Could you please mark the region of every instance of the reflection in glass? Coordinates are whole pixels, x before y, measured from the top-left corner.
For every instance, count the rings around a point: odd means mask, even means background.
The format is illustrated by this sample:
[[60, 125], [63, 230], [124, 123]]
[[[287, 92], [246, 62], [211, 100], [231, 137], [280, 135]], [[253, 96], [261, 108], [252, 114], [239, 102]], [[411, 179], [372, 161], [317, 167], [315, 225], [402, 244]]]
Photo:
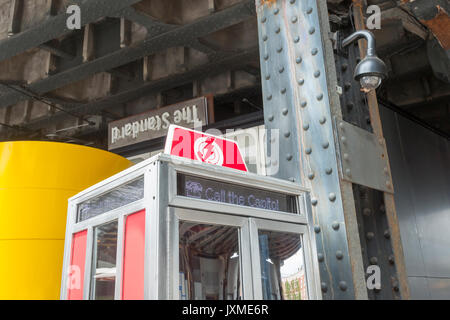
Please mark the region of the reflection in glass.
[[232, 300], [241, 299], [242, 295], [240, 275], [240, 254], [239, 245], [238, 228], [234, 227], [193, 223], [181, 221], [179, 225], [179, 287], [181, 300]]
[[91, 283], [91, 299], [100, 300], [113, 300], [115, 288], [116, 266], [117, 238], [117, 220], [94, 228], [94, 236], [93, 261]]
[[131, 203], [144, 198], [144, 177], [142, 176], [132, 181], [117, 187], [106, 193], [85, 201], [79, 204], [77, 210], [77, 222], [80, 222]]
[[263, 295], [263, 300], [308, 300], [307, 293], [305, 269], [303, 257], [303, 251], [301, 243], [301, 236], [298, 234], [264, 231], [260, 230], [258, 233], [259, 237], [261, 276]]

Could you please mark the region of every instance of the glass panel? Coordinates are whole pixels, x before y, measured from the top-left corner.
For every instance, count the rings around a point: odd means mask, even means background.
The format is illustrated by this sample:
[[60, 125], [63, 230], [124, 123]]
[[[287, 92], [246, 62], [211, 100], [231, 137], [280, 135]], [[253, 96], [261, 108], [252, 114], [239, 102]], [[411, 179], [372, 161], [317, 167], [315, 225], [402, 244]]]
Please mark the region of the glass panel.
[[300, 234], [286, 233], [260, 230], [258, 233], [259, 239], [262, 287], [264, 300], [308, 300], [305, 271], [304, 257]]
[[99, 226], [94, 229], [94, 236], [93, 259], [91, 282], [91, 299], [100, 300], [113, 300], [115, 287], [116, 267], [117, 237], [117, 229], [118, 225], [117, 221], [112, 221], [112, 222]]
[[79, 222], [96, 216], [144, 198], [144, 177], [142, 176], [137, 179], [116, 188], [101, 195], [83, 202], [78, 205], [77, 222]]
[[181, 300], [233, 300], [242, 299], [241, 279], [240, 270], [240, 257], [238, 228], [234, 227], [217, 225], [201, 224], [181, 221], [179, 225], [179, 287]]

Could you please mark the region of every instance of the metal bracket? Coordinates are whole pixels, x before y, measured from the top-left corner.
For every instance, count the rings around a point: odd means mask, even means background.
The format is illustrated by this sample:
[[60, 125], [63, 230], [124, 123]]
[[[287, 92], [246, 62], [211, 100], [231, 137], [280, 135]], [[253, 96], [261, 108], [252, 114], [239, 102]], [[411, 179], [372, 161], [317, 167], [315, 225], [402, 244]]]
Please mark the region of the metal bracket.
[[378, 139], [376, 135], [368, 131], [346, 122], [338, 118], [334, 119], [337, 134], [338, 146], [338, 157], [340, 165], [342, 179], [357, 184], [365, 186], [388, 193], [394, 193], [389, 163], [387, 155], [386, 145], [384, 139]]

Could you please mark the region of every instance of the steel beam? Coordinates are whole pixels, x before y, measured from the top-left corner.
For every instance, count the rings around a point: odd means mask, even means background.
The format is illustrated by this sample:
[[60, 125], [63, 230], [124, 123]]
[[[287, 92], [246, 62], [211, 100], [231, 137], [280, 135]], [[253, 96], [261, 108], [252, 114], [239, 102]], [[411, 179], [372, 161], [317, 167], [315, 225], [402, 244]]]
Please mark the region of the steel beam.
[[[146, 39], [137, 45], [124, 48], [90, 61], [88, 61], [70, 69], [57, 73], [39, 81], [33, 83], [28, 86], [29, 89], [37, 94], [44, 94], [74, 82], [79, 81], [93, 74], [109, 70], [147, 56], [167, 49], [172, 47], [183, 46], [189, 46], [189, 41], [196, 37], [202, 37], [217, 31], [236, 24], [254, 16], [255, 12], [254, 4], [252, 0], [247, 0], [231, 7], [197, 20], [190, 24], [182, 26], [151, 38]], [[0, 98], [0, 107], [8, 106], [28, 98], [17, 92], [9, 90], [5, 90], [6, 92]]]
[[[123, 91], [100, 100], [87, 103], [74, 103], [56, 98], [51, 98], [45, 99], [57, 103], [61, 103], [66, 111], [78, 114], [95, 114], [112, 106], [127, 102], [131, 100], [154, 92], [158, 92], [166, 89], [176, 87], [193, 81], [196, 79], [215, 75], [231, 69], [239, 69], [246, 64], [255, 60], [258, 56], [258, 48], [254, 48], [237, 53], [227, 55], [228, 56], [194, 68], [183, 73], [174, 75], [153, 81], [145, 82], [140, 85], [128, 90]], [[26, 127], [30, 129], [38, 129], [43, 127], [51, 121], [53, 122], [61, 120], [67, 114], [63, 112], [57, 112], [52, 115], [30, 121]]]
[[[311, 218], [315, 233], [321, 281], [322, 295], [324, 299], [367, 299], [360, 247], [351, 184], [343, 184], [340, 179], [333, 123], [333, 118], [340, 110], [336, 92], [335, 79], [333, 84], [329, 71], [334, 69], [334, 62], [329, 35], [328, 17], [326, 3], [320, 0], [306, 0], [266, 1], [256, 0], [257, 9], [265, 125], [269, 130], [279, 130], [279, 155], [278, 163], [273, 163], [277, 160], [271, 153], [270, 157], [271, 165], [279, 170], [271, 173], [277, 177], [291, 180], [311, 188], [313, 211]], [[268, 137], [268, 151], [274, 144], [274, 137]], [[336, 78], [335, 71], [332, 75]]]
[[[71, 32], [67, 27], [66, 23], [69, 15], [65, 13], [63, 13], [50, 18], [31, 28], [17, 34], [7, 39], [0, 41], [0, 61], [10, 58], [27, 50], [40, 45]], [[113, 15], [117, 12], [140, 1], [141, 0], [87, 0], [79, 3], [81, 11], [81, 26], [92, 23], [103, 17]]]

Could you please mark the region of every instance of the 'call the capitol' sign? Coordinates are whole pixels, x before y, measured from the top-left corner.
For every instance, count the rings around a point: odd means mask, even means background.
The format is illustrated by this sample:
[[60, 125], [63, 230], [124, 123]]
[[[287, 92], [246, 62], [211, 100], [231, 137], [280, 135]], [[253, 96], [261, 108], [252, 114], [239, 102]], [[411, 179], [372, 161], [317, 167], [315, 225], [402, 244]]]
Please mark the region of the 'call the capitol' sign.
[[111, 150], [150, 140], [161, 137], [166, 135], [170, 124], [174, 124], [189, 128], [194, 128], [194, 125], [206, 125], [208, 122], [208, 97], [201, 97], [194, 99], [163, 107], [115, 121], [109, 123], [108, 128], [108, 149]]

